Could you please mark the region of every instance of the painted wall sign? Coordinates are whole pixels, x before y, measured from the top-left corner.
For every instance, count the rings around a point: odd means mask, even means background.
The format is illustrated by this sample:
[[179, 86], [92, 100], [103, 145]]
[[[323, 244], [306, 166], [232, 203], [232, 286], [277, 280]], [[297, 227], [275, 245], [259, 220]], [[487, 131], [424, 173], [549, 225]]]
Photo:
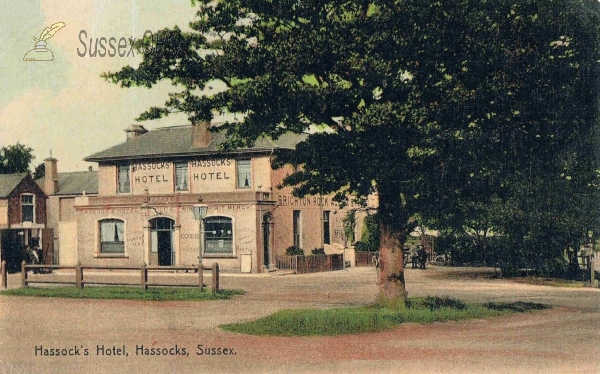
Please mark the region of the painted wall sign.
[[171, 193], [173, 190], [173, 166], [172, 162], [158, 161], [154, 162], [147, 162], [133, 163], [131, 166], [131, 172], [132, 192], [135, 194], [139, 194], [144, 193], [146, 187], [150, 193]]
[[204, 159], [190, 160], [189, 165], [191, 185], [192, 192], [216, 192], [235, 191], [235, 186], [236, 164], [234, 159], [224, 158], [216, 159]]
[[312, 206], [321, 207], [338, 207], [338, 204], [329, 197], [315, 196], [310, 196], [301, 198], [295, 197], [291, 195], [287, 196], [283, 195], [278, 195], [278, 205], [283, 206], [299, 206], [308, 207]]

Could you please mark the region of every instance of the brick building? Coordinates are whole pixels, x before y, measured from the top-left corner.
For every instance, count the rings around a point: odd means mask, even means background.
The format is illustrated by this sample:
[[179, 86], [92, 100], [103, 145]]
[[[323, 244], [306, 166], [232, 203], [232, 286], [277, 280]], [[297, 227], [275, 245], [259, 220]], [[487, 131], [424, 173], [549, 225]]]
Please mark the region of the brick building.
[[52, 230], [46, 227], [46, 196], [44, 192], [28, 173], [20, 174], [8, 174], [0, 175], [0, 254], [2, 260], [6, 260], [9, 271], [20, 269], [20, 263], [25, 257], [25, 248], [41, 246], [47, 263], [51, 263], [52, 253]]
[[[276, 150], [292, 150], [305, 136], [287, 133], [276, 140], [260, 139], [253, 147], [224, 152], [218, 147], [224, 140], [224, 132], [208, 132], [209, 124], [204, 125], [171, 127], [148, 131], [143, 126], [133, 125], [126, 129], [127, 138], [125, 142], [87, 157], [85, 161], [98, 162], [98, 183], [97, 196], [81, 195], [75, 198], [77, 260], [86, 265], [138, 265], [143, 262], [152, 265], [166, 266], [198, 264], [201, 249], [204, 263], [218, 262], [222, 270], [233, 272], [263, 272], [274, 268], [275, 256], [284, 253], [286, 248], [294, 244], [304, 248], [308, 255], [313, 248], [343, 248], [344, 240], [342, 219], [344, 214], [329, 196], [310, 196], [300, 199], [291, 196], [291, 190], [277, 188], [287, 170], [271, 170], [271, 157]], [[208, 205], [208, 214], [204, 221], [204, 232], [200, 232], [200, 225], [193, 215], [193, 206], [200, 203]]]

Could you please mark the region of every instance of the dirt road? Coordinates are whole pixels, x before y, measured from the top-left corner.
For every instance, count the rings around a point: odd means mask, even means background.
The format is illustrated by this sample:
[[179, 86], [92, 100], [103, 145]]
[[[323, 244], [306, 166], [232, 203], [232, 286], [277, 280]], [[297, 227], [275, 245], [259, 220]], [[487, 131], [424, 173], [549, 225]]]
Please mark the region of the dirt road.
[[449, 278], [444, 275], [454, 269], [431, 267], [424, 271], [407, 269], [407, 286], [410, 296], [431, 295], [450, 295], [468, 301], [532, 301], [552, 304], [554, 308], [539, 312], [488, 319], [422, 325], [406, 324], [385, 332], [335, 337], [287, 338], [257, 337], [226, 332], [217, 328], [220, 324], [254, 319], [282, 309], [297, 308], [323, 308], [372, 302], [376, 293], [374, 268], [359, 268], [336, 272], [295, 276], [253, 275], [222, 276], [221, 283], [224, 288], [242, 288], [248, 294], [224, 301], [196, 302], [158, 302], [83, 300], [0, 297], [0, 373], [236, 373], [240, 372], [257, 373], [504, 373], [600, 373], [600, 290], [588, 288], [563, 288], [526, 285], [500, 280]]

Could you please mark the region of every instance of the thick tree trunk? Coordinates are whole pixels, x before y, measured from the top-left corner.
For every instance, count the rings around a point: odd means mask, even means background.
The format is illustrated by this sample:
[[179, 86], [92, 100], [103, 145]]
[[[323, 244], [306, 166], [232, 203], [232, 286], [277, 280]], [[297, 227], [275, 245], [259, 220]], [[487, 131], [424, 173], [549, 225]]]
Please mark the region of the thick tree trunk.
[[402, 244], [398, 238], [398, 235], [392, 232], [392, 228], [381, 225], [380, 252], [378, 274], [379, 293], [378, 298], [378, 304], [382, 306], [394, 308], [405, 308], [407, 293], [405, 287], [404, 268], [402, 248]]
[[392, 185], [383, 186], [378, 184], [379, 203], [378, 218], [380, 229], [380, 240], [378, 278], [379, 291], [378, 300], [378, 304], [385, 307], [396, 308], [404, 308], [406, 304], [407, 293], [405, 287], [403, 256], [402, 245], [400, 238], [406, 229], [408, 218], [401, 204], [400, 192]]

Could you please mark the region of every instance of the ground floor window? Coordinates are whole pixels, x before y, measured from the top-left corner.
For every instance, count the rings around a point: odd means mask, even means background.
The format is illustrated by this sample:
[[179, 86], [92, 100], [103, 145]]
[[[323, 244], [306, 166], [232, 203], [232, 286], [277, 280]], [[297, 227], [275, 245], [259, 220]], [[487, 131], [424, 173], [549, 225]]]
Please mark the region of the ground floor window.
[[233, 234], [232, 219], [227, 217], [216, 216], [214, 217], [207, 217], [205, 220], [205, 241], [204, 254], [209, 255], [233, 255]]
[[100, 233], [100, 252], [104, 254], [124, 253], [124, 223], [122, 220], [114, 219], [107, 219], [99, 221]]
[[323, 211], [323, 243], [326, 244], [331, 244], [330, 225], [330, 211]]

